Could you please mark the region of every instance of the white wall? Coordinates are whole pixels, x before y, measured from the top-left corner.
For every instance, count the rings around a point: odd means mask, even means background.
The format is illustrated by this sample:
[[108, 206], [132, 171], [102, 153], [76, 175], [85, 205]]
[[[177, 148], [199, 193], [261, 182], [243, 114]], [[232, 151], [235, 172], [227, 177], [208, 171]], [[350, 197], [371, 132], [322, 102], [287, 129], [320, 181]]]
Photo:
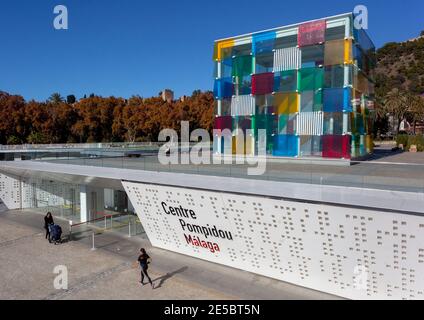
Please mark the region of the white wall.
[[70, 205], [71, 200], [77, 204], [79, 203], [79, 185], [68, 184], [57, 181], [34, 178], [24, 178], [7, 174], [9, 175], [1, 174], [0, 172], [0, 197], [9, 209], [13, 209], [55, 206]]
[[[122, 182], [151, 242], [154, 246], [241, 269], [306, 287], [353, 299], [424, 299], [424, 241], [424, 217], [379, 211], [373, 211], [249, 196], [138, 183]], [[161, 202], [170, 206], [186, 208], [195, 212], [196, 218], [181, 218], [186, 223], [231, 231], [233, 240], [209, 237], [182, 229], [179, 217], [165, 214]], [[212, 253], [210, 249], [188, 244], [184, 234], [191, 236], [199, 235], [201, 239], [217, 244], [220, 250]]]
[[19, 209], [21, 206], [21, 187], [20, 178], [12, 175], [7, 175], [0, 173], [0, 198], [4, 203], [8, 209]]

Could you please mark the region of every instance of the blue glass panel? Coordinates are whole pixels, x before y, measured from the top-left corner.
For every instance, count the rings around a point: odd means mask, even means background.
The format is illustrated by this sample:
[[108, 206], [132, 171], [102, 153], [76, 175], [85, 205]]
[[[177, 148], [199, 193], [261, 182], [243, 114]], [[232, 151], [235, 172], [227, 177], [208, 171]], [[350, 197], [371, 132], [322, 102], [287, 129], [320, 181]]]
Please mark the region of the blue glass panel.
[[254, 55], [267, 52], [271, 52], [274, 48], [275, 44], [276, 33], [274, 32], [266, 32], [268, 33], [256, 34], [258, 35], [253, 35], [252, 40], [252, 52]]
[[375, 50], [375, 46], [364, 29], [359, 29], [353, 28], [354, 32], [353, 31], [355, 40], [359, 45], [365, 52], [371, 52]]
[[232, 82], [232, 78], [224, 78], [220, 79], [216, 79], [214, 85], [214, 94], [215, 98], [219, 99], [232, 97], [233, 93], [233, 89], [234, 87]]
[[343, 111], [348, 112], [352, 112], [353, 108], [352, 107], [352, 90], [349, 88], [344, 88], [343, 97], [344, 97], [343, 110]]
[[232, 68], [233, 60], [232, 58], [228, 58], [221, 61], [221, 73], [220, 78], [228, 78], [232, 76]]
[[342, 111], [350, 112], [352, 111], [351, 96], [351, 92], [350, 88], [329, 88], [323, 90], [323, 111], [326, 112], [344, 112]]
[[298, 154], [298, 148], [299, 140], [298, 136], [292, 135], [276, 135], [275, 137], [274, 135], [273, 154], [275, 156], [292, 157], [296, 157]]

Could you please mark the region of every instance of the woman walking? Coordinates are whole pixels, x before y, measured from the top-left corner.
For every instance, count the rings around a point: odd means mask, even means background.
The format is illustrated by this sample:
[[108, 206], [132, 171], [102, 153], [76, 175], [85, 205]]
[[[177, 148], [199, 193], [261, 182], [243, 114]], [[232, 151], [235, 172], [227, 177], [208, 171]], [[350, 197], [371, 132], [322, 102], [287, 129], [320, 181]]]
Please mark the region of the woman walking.
[[54, 224], [54, 221], [51, 212], [48, 212], [44, 218], [44, 227], [46, 230], [46, 234], [45, 238], [51, 243], [50, 231], [49, 226]]
[[141, 254], [139, 256], [137, 260], [139, 262], [141, 269], [141, 282], [143, 286], [144, 284], [144, 276], [146, 276], [148, 280], [151, 285], [152, 289], [154, 288], [152, 281], [147, 272], [148, 268], [148, 265], [152, 260], [148, 254], [146, 252], [144, 248], [141, 248], [140, 251]]

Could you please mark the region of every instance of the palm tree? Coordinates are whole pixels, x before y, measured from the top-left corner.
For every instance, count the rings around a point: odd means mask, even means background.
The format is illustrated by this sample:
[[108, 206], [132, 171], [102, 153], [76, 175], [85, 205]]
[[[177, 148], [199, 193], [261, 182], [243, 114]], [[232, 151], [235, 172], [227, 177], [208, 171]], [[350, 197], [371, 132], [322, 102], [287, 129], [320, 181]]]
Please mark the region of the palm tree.
[[64, 99], [60, 94], [60, 93], [55, 92], [57, 93], [54, 93], [49, 97], [48, 102], [50, 102], [54, 104], [58, 104], [64, 101]]
[[386, 95], [384, 99], [383, 107], [377, 110], [378, 114], [383, 117], [389, 114], [393, 116], [397, 121], [397, 129], [396, 133], [398, 134], [402, 120], [404, 119], [408, 111], [409, 112], [407, 95], [403, 92], [396, 88], [395, 88]]
[[410, 94], [408, 96], [408, 104], [410, 111], [412, 115], [413, 120], [414, 136], [416, 133], [416, 122], [424, 120], [424, 97]]

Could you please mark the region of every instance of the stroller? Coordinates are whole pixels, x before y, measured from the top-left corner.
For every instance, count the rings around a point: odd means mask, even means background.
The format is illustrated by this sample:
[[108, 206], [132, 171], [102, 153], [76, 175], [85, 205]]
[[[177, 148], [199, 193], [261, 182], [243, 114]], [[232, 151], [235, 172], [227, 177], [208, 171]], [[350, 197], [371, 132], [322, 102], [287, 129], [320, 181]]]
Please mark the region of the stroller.
[[50, 231], [51, 239], [54, 243], [55, 244], [60, 243], [62, 242], [61, 238], [62, 232], [62, 230], [60, 226], [56, 224], [53, 224], [49, 225], [49, 227]]

